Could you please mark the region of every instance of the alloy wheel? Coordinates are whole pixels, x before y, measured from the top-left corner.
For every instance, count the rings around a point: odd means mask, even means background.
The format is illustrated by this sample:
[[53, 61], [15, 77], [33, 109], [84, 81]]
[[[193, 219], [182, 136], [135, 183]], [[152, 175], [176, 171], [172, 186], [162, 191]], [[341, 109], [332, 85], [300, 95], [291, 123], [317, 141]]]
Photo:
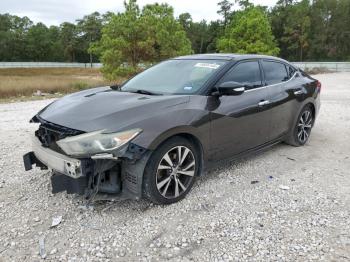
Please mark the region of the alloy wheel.
[[303, 144], [307, 141], [309, 137], [311, 132], [312, 124], [313, 119], [312, 114], [309, 110], [307, 110], [303, 112], [298, 122], [298, 127], [297, 134], [299, 142]]
[[176, 146], [171, 149], [164, 155], [159, 163], [157, 170], [156, 179], [156, 183], [158, 191], [163, 197], [170, 199], [177, 198], [186, 192], [192, 181], [194, 177], [196, 168], [196, 163], [195, 158], [193, 153], [190, 149], [185, 146]]

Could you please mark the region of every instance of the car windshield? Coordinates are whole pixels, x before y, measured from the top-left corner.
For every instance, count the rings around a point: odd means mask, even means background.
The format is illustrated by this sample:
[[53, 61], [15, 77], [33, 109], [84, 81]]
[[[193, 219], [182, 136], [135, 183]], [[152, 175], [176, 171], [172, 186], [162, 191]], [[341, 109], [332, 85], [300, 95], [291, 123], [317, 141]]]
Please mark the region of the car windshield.
[[137, 75], [122, 86], [120, 90], [128, 92], [137, 92], [147, 94], [195, 94], [217, 70], [227, 62], [222, 60], [169, 60], [164, 62], [160, 63]]

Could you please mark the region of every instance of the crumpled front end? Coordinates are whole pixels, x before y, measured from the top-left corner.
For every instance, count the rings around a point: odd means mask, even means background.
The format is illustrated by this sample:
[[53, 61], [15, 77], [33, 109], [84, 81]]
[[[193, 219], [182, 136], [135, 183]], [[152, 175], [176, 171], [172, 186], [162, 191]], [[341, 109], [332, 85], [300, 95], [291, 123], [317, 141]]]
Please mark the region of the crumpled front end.
[[83, 195], [88, 199], [92, 199], [97, 193], [106, 193], [115, 195], [124, 198], [138, 199], [142, 197], [142, 178], [144, 169], [150, 152], [136, 145], [129, 143], [116, 152], [96, 155], [87, 157], [71, 157], [65, 154], [56, 142], [65, 138], [83, 134], [84, 132], [60, 126], [46, 121], [37, 116], [32, 119], [32, 122], [39, 122], [40, 126], [32, 138], [32, 151], [23, 156], [24, 164], [26, 171], [30, 170], [34, 164], [42, 169], [49, 169], [52, 174], [51, 178], [52, 192], [55, 193], [65, 191], [69, 194], [76, 194]]

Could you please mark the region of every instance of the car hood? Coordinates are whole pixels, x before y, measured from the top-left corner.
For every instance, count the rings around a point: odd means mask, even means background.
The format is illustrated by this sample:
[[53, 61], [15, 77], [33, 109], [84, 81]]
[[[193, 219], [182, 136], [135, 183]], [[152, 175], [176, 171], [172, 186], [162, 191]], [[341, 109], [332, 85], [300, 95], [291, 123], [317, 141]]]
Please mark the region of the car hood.
[[158, 114], [163, 114], [168, 110], [172, 111], [175, 106], [187, 103], [190, 97], [186, 95], [173, 95], [153, 96], [134, 93], [116, 91], [108, 87], [102, 87], [83, 91], [66, 96], [54, 102], [39, 112], [38, 116], [47, 121], [55, 124], [82, 131], [88, 132], [105, 129], [108, 132], [113, 132], [120, 131], [129, 127], [137, 127], [137, 122], [144, 120]]

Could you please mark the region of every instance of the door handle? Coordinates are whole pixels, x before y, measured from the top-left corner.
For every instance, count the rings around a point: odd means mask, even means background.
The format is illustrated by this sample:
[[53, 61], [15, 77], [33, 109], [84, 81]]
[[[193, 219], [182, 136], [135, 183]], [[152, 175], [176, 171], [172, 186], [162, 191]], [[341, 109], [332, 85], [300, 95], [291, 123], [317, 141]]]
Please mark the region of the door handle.
[[303, 92], [300, 88], [299, 90], [294, 91], [294, 95], [299, 95], [303, 94]]
[[270, 101], [266, 100], [262, 100], [264, 101], [260, 101], [258, 104], [258, 106], [264, 106], [270, 104]]

